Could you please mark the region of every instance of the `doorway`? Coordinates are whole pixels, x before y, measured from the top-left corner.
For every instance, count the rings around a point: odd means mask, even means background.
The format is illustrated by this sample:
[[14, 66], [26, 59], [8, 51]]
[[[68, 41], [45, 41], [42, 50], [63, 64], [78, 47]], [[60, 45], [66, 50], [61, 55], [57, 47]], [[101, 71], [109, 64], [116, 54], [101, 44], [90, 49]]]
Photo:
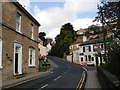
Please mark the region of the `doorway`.
[[96, 61], [96, 66], [98, 66], [98, 57], [95, 57]]
[[22, 45], [17, 43], [15, 43], [14, 46], [14, 75], [22, 74]]
[[2, 68], [2, 39], [0, 37], [0, 68]]

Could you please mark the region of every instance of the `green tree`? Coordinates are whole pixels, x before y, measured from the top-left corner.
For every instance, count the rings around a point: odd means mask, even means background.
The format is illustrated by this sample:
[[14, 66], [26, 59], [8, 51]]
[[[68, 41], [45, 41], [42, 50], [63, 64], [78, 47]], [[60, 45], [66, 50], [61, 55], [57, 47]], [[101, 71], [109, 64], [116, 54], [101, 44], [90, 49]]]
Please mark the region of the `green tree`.
[[92, 25], [87, 28], [89, 30], [89, 34], [94, 34], [92, 35], [101, 34], [102, 33], [101, 26], [96, 25]]
[[115, 35], [116, 37], [120, 39], [120, 1], [118, 2], [101, 2], [100, 6], [99, 4], [98, 7], [99, 12], [98, 10], [97, 15], [98, 16], [96, 16], [94, 21], [101, 21], [101, 23], [102, 23], [108, 27]]
[[[103, 2], [99, 5], [98, 6], [98, 14], [95, 19], [95, 21], [101, 21], [102, 25], [103, 23], [103, 28], [105, 31], [104, 26], [105, 26], [114, 33], [114, 37], [110, 43], [108, 50], [108, 58], [107, 62], [105, 66], [105, 68], [120, 78], [119, 75], [120, 77], [120, 58], [119, 60], [120, 56], [120, 44], [119, 46], [120, 38], [120, 1], [118, 2]], [[116, 40], [117, 38], [117, 42]]]
[[43, 46], [46, 46], [47, 44], [47, 39], [45, 38], [46, 34], [45, 32], [41, 32], [39, 33], [39, 37], [43, 42]]
[[74, 30], [73, 31], [73, 27], [70, 23], [66, 23], [68, 24], [63, 25], [60, 30], [60, 34], [56, 36], [55, 40], [56, 42], [57, 43], [53, 46], [51, 51], [50, 54], [51, 55], [59, 57], [63, 57], [65, 53], [66, 54], [69, 54], [69, 47], [74, 40], [75, 40], [76, 36], [76, 34]]

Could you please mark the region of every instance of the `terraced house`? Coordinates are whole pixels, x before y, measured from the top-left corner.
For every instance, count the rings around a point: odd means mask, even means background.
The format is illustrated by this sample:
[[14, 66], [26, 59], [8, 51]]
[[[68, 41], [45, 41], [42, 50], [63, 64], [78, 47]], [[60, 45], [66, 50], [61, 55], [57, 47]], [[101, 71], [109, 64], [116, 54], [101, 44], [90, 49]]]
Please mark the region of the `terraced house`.
[[38, 53], [39, 49], [38, 48], [38, 29], [40, 25], [37, 21], [37, 20], [33, 18], [30, 13], [25, 10], [18, 2], [1, 2], [2, 4], [2, 22], [0, 22], [1, 27], [0, 32], [0, 67], [2, 71], [2, 79], [3, 81], [7, 79], [15, 79], [15, 77], [22, 75], [26, 75], [32, 73], [38, 72], [39, 68], [38, 63], [39, 54]]

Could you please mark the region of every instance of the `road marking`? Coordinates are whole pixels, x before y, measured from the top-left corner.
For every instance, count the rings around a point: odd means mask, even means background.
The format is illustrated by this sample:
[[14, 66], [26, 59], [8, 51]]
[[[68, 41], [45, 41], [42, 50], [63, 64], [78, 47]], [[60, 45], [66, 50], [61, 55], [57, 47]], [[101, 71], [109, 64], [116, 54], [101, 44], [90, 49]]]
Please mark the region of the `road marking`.
[[83, 71], [82, 74], [82, 76], [76, 89], [76, 90], [80, 90], [82, 88], [83, 84], [85, 81], [86, 74], [85, 76], [85, 71]]
[[52, 71], [51, 73], [53, 73]]
[[54, 81], [58, 80], [61, 76], [62, 75], [59, 76], [52, 81]]
[[37, 90], [40, 90], [48, 86], [48, 84], [46, 84], [39, 89]]
[[86, 71], [87, 73], [87, 69], [85, 67], [81, 67]]
[[64, 73], [64, 74], [65, 75], [67, 72]]
[[69, 70], [68, 68], [67, 73]]

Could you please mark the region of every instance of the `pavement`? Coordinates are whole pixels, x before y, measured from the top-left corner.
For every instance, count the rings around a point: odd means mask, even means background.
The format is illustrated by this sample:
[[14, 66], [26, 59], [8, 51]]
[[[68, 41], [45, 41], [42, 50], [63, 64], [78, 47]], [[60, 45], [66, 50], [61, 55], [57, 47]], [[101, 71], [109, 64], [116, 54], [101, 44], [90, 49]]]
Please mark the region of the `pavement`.
[[50, 63], [51, 67], [45, 71], [41, 72], [37, 72], [32, 74], [29, 74], [21, 78], [17, 79], [7, 80], [2, 82], [2, 88], [5, 88], [3, 89], [8, 88], [24, 83], [35, 79], [36, 79], [40, 77], [42, 77], [49, 74], [51, 71], [52, 69], [53, 71], [53, 69], [58, 67], [55, 63], [49, 60], [47, 61]]
[[85, 89], [84, 87], [85, 90], [88, 89], [92, 88], [93, 90], [93, 88], [96, 89], [102, 90], [97, 76], [97, 71], [96, 67], [92, 66], [86, 66], [85, 68], [87, 72], [87, 77], [85, 85]]

